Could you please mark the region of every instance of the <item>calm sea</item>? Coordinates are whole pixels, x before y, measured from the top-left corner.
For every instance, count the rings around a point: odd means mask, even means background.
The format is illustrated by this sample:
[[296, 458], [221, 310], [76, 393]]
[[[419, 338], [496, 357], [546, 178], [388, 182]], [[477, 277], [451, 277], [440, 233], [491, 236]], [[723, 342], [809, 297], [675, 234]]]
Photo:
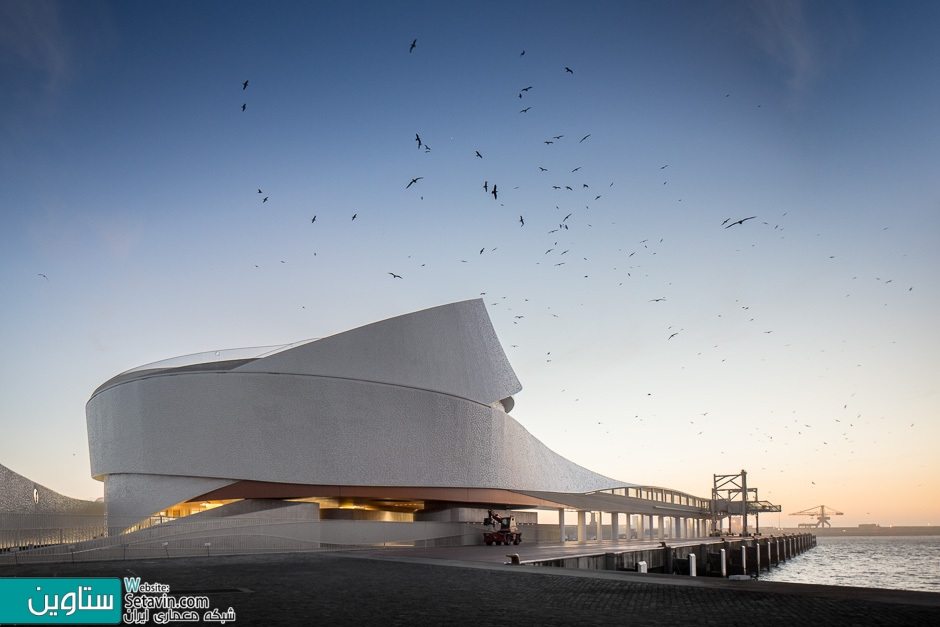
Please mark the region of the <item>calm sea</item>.
[[940, 536], [915, 536], [907, 537], [817, 537], [817, 546], [775, 568], [761, 573], [760, 579], [770, 581], [912, 590], [940, 592]]

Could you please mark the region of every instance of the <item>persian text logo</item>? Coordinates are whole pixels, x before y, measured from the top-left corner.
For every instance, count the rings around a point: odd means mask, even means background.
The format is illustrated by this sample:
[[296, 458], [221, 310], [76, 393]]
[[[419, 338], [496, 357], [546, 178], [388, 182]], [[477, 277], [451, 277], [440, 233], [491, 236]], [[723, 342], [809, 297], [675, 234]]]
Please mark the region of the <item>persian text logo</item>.
[[225, 613], [216, 608], [206, 611], [211, 606], [208, 597], [200, 595], [187, 595], [171, 596], [169, 584], [141, 582], [140, 577], [124, 577], [125, 592], [123, 599], [124, 610], [123, 621], [127, 624], [166, 624], [174, 622], [199, 622], [200, 618], [204, 621], [225, 624], [236, 620], [235, 610], [230, 606]]
[[122, 593], [121, 582], [119, 578], [0, 578], [0, 624], [116, 624], [121, 622], [122, 614], [121, 597]]

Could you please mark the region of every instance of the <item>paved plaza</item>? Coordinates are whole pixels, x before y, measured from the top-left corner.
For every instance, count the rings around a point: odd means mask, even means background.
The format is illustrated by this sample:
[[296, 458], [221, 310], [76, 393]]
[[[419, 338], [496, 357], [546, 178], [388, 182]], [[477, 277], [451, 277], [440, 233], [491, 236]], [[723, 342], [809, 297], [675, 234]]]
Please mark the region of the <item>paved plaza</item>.
[[410, 555], [358, 552], [304, 553], [1, 566], [0, 577], [140, 577], [143, 582], [168, 584], [172, 595], [207, 595], [213, 608], [236, 610], [236, 625], [438, 625], [453, 624], [494, 625], [721, 625], [789, 625], [815, 623], [837, 625], [940, 625], [940, 594], [761, 582], [737, 582], [718, 579], [613, 572], [579, 571], [422, 557], [417, 552]]

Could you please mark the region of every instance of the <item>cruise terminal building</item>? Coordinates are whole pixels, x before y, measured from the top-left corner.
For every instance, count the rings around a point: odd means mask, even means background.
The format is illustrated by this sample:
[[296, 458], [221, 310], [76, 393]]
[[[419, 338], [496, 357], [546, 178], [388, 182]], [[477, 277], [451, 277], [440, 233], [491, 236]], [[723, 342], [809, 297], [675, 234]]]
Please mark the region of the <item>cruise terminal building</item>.
[[[375, 534], [417, 542], [480, 543], [483, 537], [467, 523], [480, 523], [487, 509], [558, 511], [559, 526], [528, 535], [529, 541], [613, 537], [687, 537], [708, 535], [709, 501], [667, 489], [625, 483], [583, 468], [547, 448], [510, 415], [520, 384], [498, 340], [482, 299], [444, 305], [384, 320], [324, 338], [277, 347], [215, 351], [142, 366], [117, 375], [96, 389], [85, 407], [93, 477], [104, 482], [104, 504], [109, 536], [132, 532], [163, 522], [213, 520], [212, 535], [225, 520], [346, 521], [331, 532], [367, 545]], [[565, 526], [565, 512], [577, 512], [577, 529]], [[521, 522], [535, 522], [535, 513], [516, 515]]]

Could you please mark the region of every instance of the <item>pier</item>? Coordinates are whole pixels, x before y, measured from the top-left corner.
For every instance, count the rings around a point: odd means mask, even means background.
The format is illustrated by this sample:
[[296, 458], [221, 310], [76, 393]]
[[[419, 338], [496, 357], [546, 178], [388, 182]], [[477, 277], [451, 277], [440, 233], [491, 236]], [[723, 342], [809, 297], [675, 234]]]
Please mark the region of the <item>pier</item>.
[[519, 551], [519, 563], [540, 566], [597, 570], [628, 571], [695, 576], [726, 577], [740, 575], [759, 577], [761, 573], [816, 546], [816, 537], [810, 533], [794, 535], [744, 538], [740, 537], [709, 538], [683, 541], [661, 542], [655, 547], [645, 543], [622, 548], [608, 542], [597, 550], [558, 555], [523, 557]]

